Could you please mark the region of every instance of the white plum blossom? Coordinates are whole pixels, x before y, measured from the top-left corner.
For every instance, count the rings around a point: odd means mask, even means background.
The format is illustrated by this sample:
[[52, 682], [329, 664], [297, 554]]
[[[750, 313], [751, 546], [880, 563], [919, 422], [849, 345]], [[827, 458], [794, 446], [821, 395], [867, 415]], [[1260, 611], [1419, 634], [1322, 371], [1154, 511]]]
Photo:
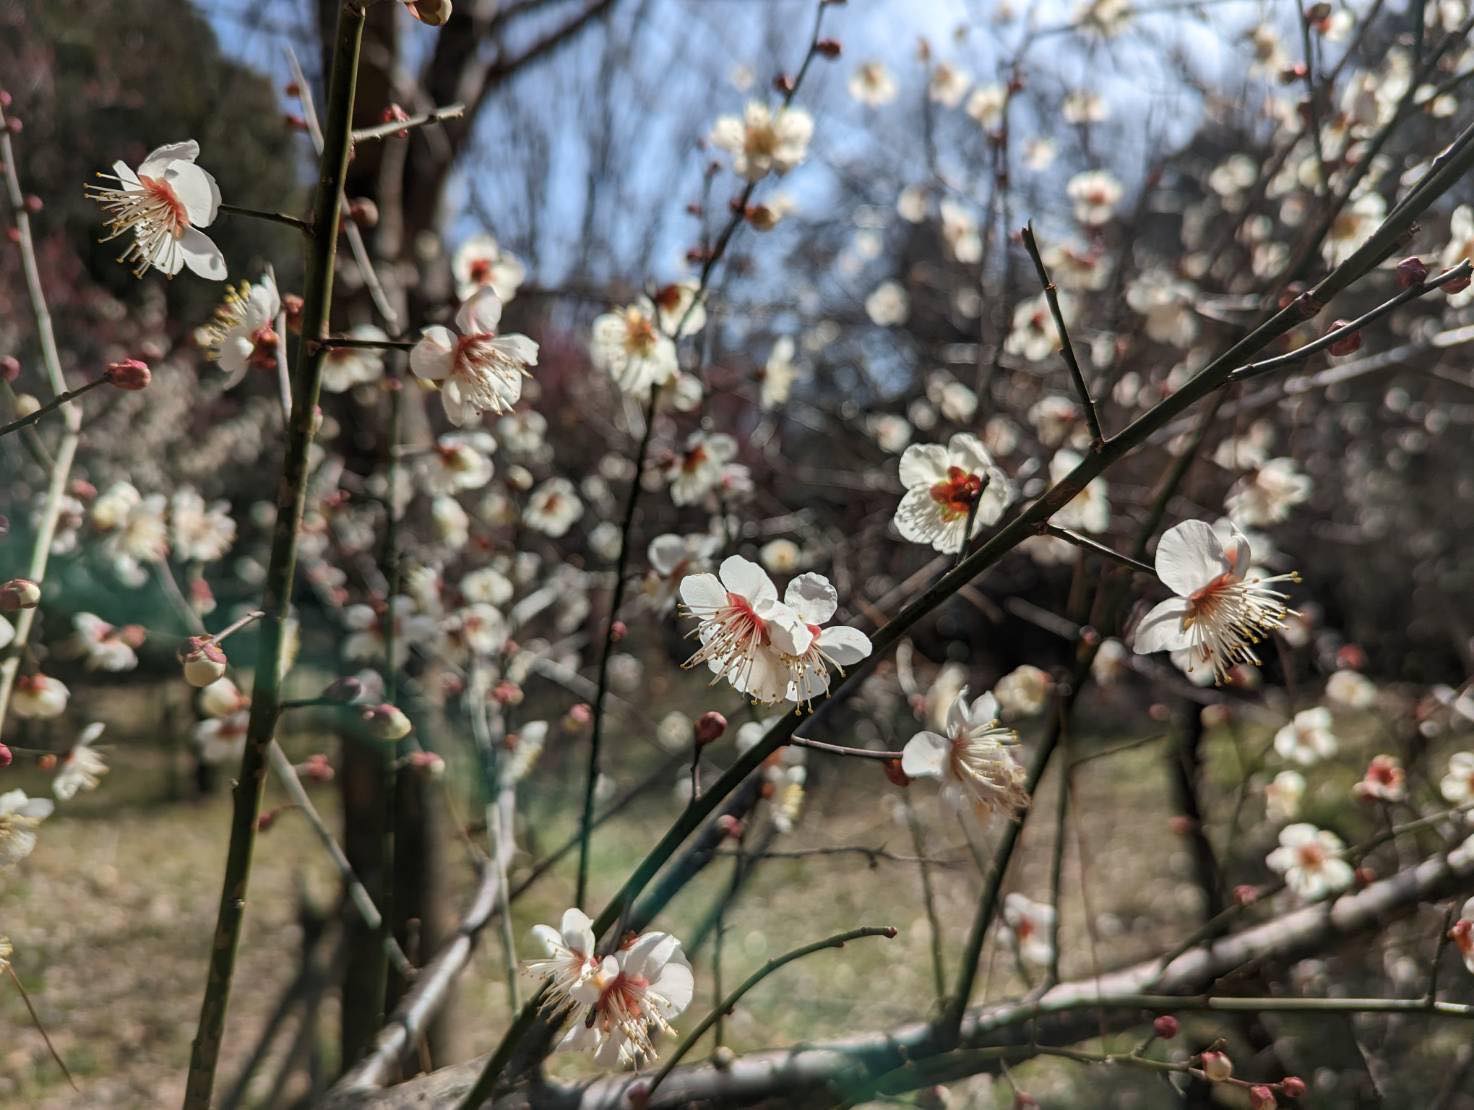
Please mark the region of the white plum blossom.
[[747, 106], [742, 117], [724, 116], [715, 121], [708, 142], [732, 155], [732, 170], [750, 181], [757, 181], [771, 173], [783, 175], [804, 161], [814, 127], [813, 118], [800, 108], [781, 107], [775, 112], [762, 102], [752, 101]]
[[192, 488], [184, 487], [174, 493], [170, 500], [170, 534], [173, 553], [180, 560], [208, 563], [221, 559], [230, 549], [236, 537], [237, 525], [231, 516], [229, 502], [221, 500], [207, 505], [202, 496]]
[[1462, 806], [1474, 801], [1474, 752], [1458, 751], [1449, 756], [1448, 770], [1439, 783], [1440, 794], [1453, 806]]
[[876, 60], [867, 60], [856, 67], [848, 82], [848, 91], [855, 100], [869, 107], [879, 107], [894, 100], [897, 90], [894, 80], [883, 62]]
[[939, 206], [942, 237], [954, 259], [966, 265], [979, 262], [982, 254], [982, 241], [977, 221], [967, 209], [950, 200], [942, 200]]
[[483, 288], [491, 288], [502, 303], [512, 300], [525, 277], [525, 267], [515, 255], [501, 248], [494, 237], [486, 234], [477, 234], [466, 240], [456, 251], [452, 258], [451, 269], [457, 284], [457, 297], [463, 301], [468, 300]]
[[1196, 338], [1200, 327], [1194, 307], [1196, 292], [1192, 285], [1159, 268], [1144, 273], [1131, 282], [1126, 293], [1127, 305], [1143, 317], [1146, 332], [1152, 340], [1179, 348], [1187, 348]]
[[1046, 967], [1053, 961], [1054, 949], [1050, 938], [1057, 911], [1052, 906], [1036, 902], [1015, 891], [1005, 896], [998, 933], [1000, 941], [1016, 949], [1020, 957], [1026, 962], [1037, 966]]
[[92, 745], [106, 728], [101, 722], [93, 722], [84, 729], [73, 746], [59, 761], [57, 773], [53, 780], [52, 788], [57, 800], [70, 801], [79, 790], [95, 790], [102, 775], [106, 774], [108, 769], [102, 757]]
[[527, 367], [537, 364], [538, 344], [523, 335], [498, 336], [496, 329], [501, 319], [501, 303], [494, 290], [487, 286], [462, 303], [454, 319], [459, 334], [439, 325], [426, 328], [410, 354], [411, 369], [420, 379], [438, 385], [447, 419], [459, 427], [477, 422], [485, 410], [497, 414], [510, 412], [522, 395], [523, 378], [529, 376]]
[[554, 477], [546, 480], [531, 493], [523, 513], [523, 522], [530, 528], [554, 538], [563, 536], [568, 530], [583, 514], [583, 505], [572, 482], [562, 477]]
[[[330, 347], [324, 354], [322, 361], [321, 387], [325, 392], [337, 394], [346, 392], [358, 386], [369, 384], [382, 379], [384, 371], [384, 350], [368, 347]], [[388, 342], [389, 336], [376, 325], [364, 323], [353, 326], [347, 333], [348, 338], [356, 341], [377, 343]]]
[[798, 374], [798, 369], [794, 362], [795, 346], [792, 337], [782, 336], [775, 342], [761, 373], [760, 405], [766, 411], [787, 403], [793, 383]]
[[[964, 540], [976, 535], [985, 527], [997, 523], [1015, 494], [1011, 482], [975, 436], [958, 432], [945, 447], [938, 444], [914, 444], [906, 448], [899, 463], [899, 477], [906, 490], [896, 510], [895, 523], [900, 536], [911, 542], [929, 544], [936, 552], [954, 553], [962, 549]], [[971, 533], [967, 537], [969, 513], [973, 519]]]
[[[1018, 304], [1014, 311], [1011, 330], [1005, 340], [1004, 352], [1035, 362], [1049, 358], [1060, 350], [1061, 342], [1048, 301], [1042, 293]], [[1068, 328], [1074, 316], [1074, 301], [1068, 294], [1058, 293], [1057, 298], [1061, 312]]]
[[1307, 786], [1304, 776], [1293, 770], [1285, 770], [1278, 773], [1272, 781], [1265, 786], [1266, 815], [1269, 820], [1277, 822], [1292, 821], [1299, 815], [1301, 802]]
[[932, 68], [928, 84], [928, 95], [931, 100], [948, 108], [954, 108], [961, 102], [962, 98], [971, 84], [972, 78], [968, 73], [944, 61], [938, 63]]
[[872, 643], [862, 631], [846, 625], [827, 625], [838, 608], [838, 593], [825, 576], [807, 572], [791, 580], [785, 592], [784, 603], [803, 623], [802, 635], [791, 625], [779, 624], [773, 634], [773, 641], [785, 654], [795, 677], [787, 692], [788, 699], [803, 707], [829, 690], [831, 665], [843, 675], [844, 668], [858, 663], [871, 653]]
[[1058, 395], [1051, 394], [1044, 397], [1029, 408], [1028, 419], [1045, 447], [1058, 447], [1083, 427], [1083, 415], [1080, 409], [1073, 401]]
[[1017, 741], [1017, 733], [999, 723], [999, 707], [992, 693], [986, 693], [969, 703], [964, 685], [947, 708], [944, 733], [924, 730], [911, 737], [902, 752], [902, 771], [911, 778], [926, 777], [941, 780], [940, 796], [944, 803], [960, 812], [970, 812], [985, 825], [996, 812], [1013, 819], [1029, 805], [1025, 770], [1013, 757], [1008, 747]]
[[1273, 458], [1241, 479], [1229, 492], [1225, 504], [1226, 513], [1237, 524], [1244, 527], [1259, 527], [1283, 522], [1289, 517], [1291, 509], [1308, 500], [1312, 486], [1311, 479], [1298, 470], [1297, 464], [1290, 458]]
[[978, 85], [969, 96], [965, 112], [986, 129], [997, 128], [1003, 121], [1003, 111], [1008, 101], [1008, 92], [1002, 84]]
[[720, 546], [719, 538], [710, 534], [683, 535], [667, 533], [655, 537], [649, 544], [647, 554], [650, 570], [645, 579], [644, 592], [651, 606], [658, 612], [667, 612], [674, 606], [680, 581], [687, 575], [704, 572], [709, 568], [712, 557]]
[[1335, 834], [1305, 823], [1287, 825], [1279, 834], [1279, 846], [1267, 855], [1266, 863], [1275, 872], [1281, 874], [1290, 890], [1304, 901], [1313, 901], [1348, 888], [1354, 879], [1353, 867], [1342, 856], [1346, 847]]
[[1066, 193], [1074, 206], [1074, 216], [1082, 224], [1088, 227], [1097, 227], [1111, 221], [1122, 195], [1122, 185], [1111, 175], [1103, 171], [1087, 171], [1074, 175], [1066, 185]]
[[1048, 673], [1036, 666], [1024, 664], [1000, 678], [994, 685], [993, 693], [1004, 715], [1013, 718], [1034, 716], [1042, 712], [1047, 704], [1052, 683]]
[[65, 711], [71, 693], [66, 685], [56, 678], [38, 672], [19, 676], [15, 681], [10, 707], [15, 716], [22, 719], [47, 719], [59, 716]]
[[1343, 668], [1336, 671], [1327, 679], [1325, 693], [1327, 700], [1344, 708], [1357, 711], [1369, 709], [1377, 702], [1377, 688], [1373, 682], [1357, 671]]
[[479, 489], [490, 481], [495, 469], [489, 456], [496, 448], [496, 441], [484, 432], [445, 434], [435, 441], [435, 445], [419, 458], [417, 467], [421, 483], [427, 492], [438, 496], [453, 495], [468, 490]]
[[531, 934], [546, 952], [545, 957], [524, 960], [524, 970], [534, 977], [545, 980], [550, 994], [549, 1002], [550, 1008], [559, 1008], [575, 1001], [574, 992], [596, 973], [601, 963], [595, 952], [595, 939], [590, 918], [576, 907], [564, 911], [559, 928], [541, 924], [533, 926]]
[[1455, 941], [1467, 970], [1474, 974], [1474, 896], [1463, 904], [1459, 917], [1450, 930], [1448, 936]]
[[88, 185], [87, 194], [99, 203], [107, 215], [108, 239], [130, 235], [134, 238], [119, 260], [130, 264], [138, 278], [152, 267], [171, 277], [187, 266], [193, 273], [210, 280], [224, 280], [227, 272], [223, 255], [214, 242], [199, 229], [210, 225], [218, 213], [221, 195], [213, 176], [195, 164], [200, 147], [191, 140], [158, 147], [147, 156], [136, 173], [122, 161], [115, 162], [112, 175], [98, 174], [102, 179], [116, 181], [116, 186]]
[[1280, 757], [1304, 766], [1309, 766], [1335, 755], [1338, 749], [1338, 741], [1332, 729], [1332, 718], [1329, 710], [1323, 707], [1315, 707], [1298, 712], [1293, 719], [1276, 732], [1273, 743], [1276, 752]]
[[905, 323], [909, 316], [909, 298], [905, 289], [898, 281], [886, 280], [876, 287], [864, 301], [865, 312], [873, 324], [881, 327], [898, 326]]
[[678, 939], [663, 932], [645, 933], [601, 960], [594, 972], [571, 989], [573, 1000], [587, 1008], [587, 1014], [577, 1014], [558, 1048], [566, 1050], [590, 1050], [599, 1066], [638, 1068], [656, 1059], [651, 1030], [672, 1034], [671, 1022], [689, 1006], [694, 992], [694, 976]]
[[1370, 761], [1362, 779], [1353, 785], [1353, 792], [1359, 799], [1389, 802], [1400, 802], [1406, 798], [1406, 773], [1398, 757], [1384, 753], [1375, 755]]
[[666, 284], [655, 291], [653, 298], [641, 297], [638, 302], [639, 307], [648, 314], [655, 315], [661, 333], [677, 339], [689, 337], [696, 334], [704, 328], [706, 321], [704, 294], [699, 283], [693, 279]]
[[695, 632], [702, 645], [685, 663], [686, 668], [705, 663], [718, 680], [724, 678], [739, 691], [764, 704], [787, 700], [793, 674], [786, 649], [813, 638], [801, 618], [778, 599], [776, 587], [760, 566], [736, 554], [723, 561], [717, 575], [706, 573], [689, 575], [680, 582], [680, 596], [687, 613], [701, 622]]
[[677, 354], [673, 340], [659, 328], [653, 312], [644, 307], [632, 305], [598, 316], [593, 323], [590, 354], [595, 367], [609, 373], [618, 388], [625, 393], [641, 400], [648, 398], [651, 388], [667, 385], [678, 373]]
[[[75, 634], [72, 641], [72, 649], [81, 656], [87, 669], [114, 672], [130, 671], [138, 665], [138, 659], [135, 649], [144, 639], [144, 629], [137, 625], [117, 627], [88, 612], [79, 612], [72, 617]], [[5, 637], [0, 634], [0, 647], [5, 646]]]
[[[393, 659], [389, 662], [396, 668], [404, 666], [408, 660], [412, 646], [430, 643], [439, 635], [439, 624], [435, 617], [419, 611], [417, 600], [401, 593], [390, 598], [387, 607], [393, 623]], [[345, 607], [342, 620], [351, 633], [343, 640], [342, 651], [344, 658], [356, 662], [381, 662], [385, 652], [385, 616], [379, 609], [367, 604], [356, 604]]]
[[54, 804], [50, 799], [40, 798], [30, 799], [22, 789], [13, 789], [0, 795], [0, 869], [11, 867], [32, 853], [36, 843], [35, 828], [54, 811]]
[[454, 656], [461, 659], [471, 656], [489, 656], [501, 649], [507, 640], [508, 625], [501, 611], [492, 605], [482, 602], [474, 602], [448, 615], [441, 624], [446, 641], [446, 649]]
[[237, 382], [253, 367], [270, 370], [276, 370], [279, 337], [275, 330], [275, 323], [281, 311], [280, 295], [274, 280], [268, 273], [256, 284], [242, 281], [237, 287], [227, 287], [222, 305], [218, 306], [210, 323], [201, 329], [200, 335], [208, 357], [225, 371], [231, 383]]
[[683, 451], [675, 453], [664, 472], [674, 505], [687, 505], [697, 503], [715, 488], [721, 480], [724, 467], [736, 457], [737, 441], [728, 434], [696, 431], [689, 436]]
[[1158, 576], [1177, 596], [1154, 607], [1137, 626], [1133, 649], [1138, 653], [1191, 651], [1190, 670], [1206, 665], [1219, 683], [1226, 680], [1234, 664], [1261, 664], [1253, 646], [1282, 626], [1288, 613], [1284, 594], [1273, 588], [1278, 582], [1299, 581], [1295, 573], [1262, 578], [1252, 572], [1250, 544], [1241, 536], [1226, 547], [1208, 523], [1194, 520], [1181, 523], [1162, 535], [1154, 560]]
[[461, 579], [459, 588], [462, 595], [468, 602], [481, 602], [496, 606], [502, 605], [511, 599], [514, 593], [513, 583], [497, 567], [485, 566], [469, 572]]
[[198, 723], [195, 727], [193, 735], [199, 750], [199, 760], [208, 765], [233, 764], [240, 760], [244, 749], [249, 723], [249, 710], [242, 709], [228, 715], [209, 718]]

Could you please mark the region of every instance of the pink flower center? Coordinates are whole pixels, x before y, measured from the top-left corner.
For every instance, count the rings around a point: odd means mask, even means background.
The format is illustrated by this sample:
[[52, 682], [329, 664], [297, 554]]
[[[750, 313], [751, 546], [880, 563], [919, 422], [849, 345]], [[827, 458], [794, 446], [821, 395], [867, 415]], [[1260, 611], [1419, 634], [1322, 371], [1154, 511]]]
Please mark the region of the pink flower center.
[[470, 280], [478, 284], [486, 284], [490, 279], [493, 263], [490, 258], [477, 258], [471, 262], [469, 269]]
[[930, 496], [940, 507], [944, 519], [950, 520], [966, 517], [982, 491], [982, 479], [980, 475], [969, 473], [956, 466], [950, 466], [947, 472], [947, 478], [930, 487]]
[[1308, 870], [1319, 870], [1326, 861], [1326, 851], [1319, 842], [1311, 840], [1296, 847], [1296, 854], [1301, 866]]
[[172, 186], [163, 180], [141, 175], [139, 180], [150, 197], [167, 210], [170, 232], [175, 239], [179, 239], [190, 226], [187, 211], [183, 202], [179, 199]]

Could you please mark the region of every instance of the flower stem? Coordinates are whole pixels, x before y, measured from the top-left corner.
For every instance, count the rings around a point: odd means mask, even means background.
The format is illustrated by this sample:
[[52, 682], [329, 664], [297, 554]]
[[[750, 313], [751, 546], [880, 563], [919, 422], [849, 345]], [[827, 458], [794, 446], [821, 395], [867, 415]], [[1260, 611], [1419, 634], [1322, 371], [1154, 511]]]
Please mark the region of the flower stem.
[[652, 437], [659, 387], [652, 386], [645, 410], [645, 420], [635, 460], [636, 464], [625, 503], [614, 581], [594, 700], [584, 797], [580, 825], [579, 856], [575, 905], [583, 906], [587, 893], [589, 866], [589, 849], [596, 789], [600, 771], [602, 732], [605, 704], [608, 691], [608, 669], [615, 637], [615, 629], [626, 586], [626, 575], [633, 523], [642, 486], [641, 482]]
[[352, 135], [354, 143], [399, 136], [404, 132], [447, 120], [461, 117], [465, 112], [465, 104], [455, 103], [426, 112], [401, 121], [392, 121], [370, 127], [355, 130]]
[[215, 930], [210, 949], [208, 976], [192, 1051], [184, 1102], [185, 1110], [208, 1110], [217, 1066], [241, 929], [269, 747], [278, 715], [288, 614], [295, 577], [299, 534], [307, 494], [309, 461], [325, 351], [308, 345], [327, 333], [342, 194], [350, 152], [351, 122], [365, 14], [361, 1], [345, 0], [340, 8], [330, 76], [326, 137], [315, 201], [314, 226], [321, 232], [313, 238], [307, 269], [292, 415], [277, 497], [277, 513], [262, 607], [265, 613], [245, 746], [235, 791], [231, 833]]
[[283, 213], [255, 209], [221, 202], [218, 210], [223, 213], [291, 226], [310, 238], [313, 234], [312, 226], [305, 220]]
[[61, 408], [91, 390], [107, 382], [107, 378], [101, 377], [85, 383], [77, 388], [61, 392], [32, 412], [0, 427], [0, 437], [7, 435], [33, 425], [49, 414]]

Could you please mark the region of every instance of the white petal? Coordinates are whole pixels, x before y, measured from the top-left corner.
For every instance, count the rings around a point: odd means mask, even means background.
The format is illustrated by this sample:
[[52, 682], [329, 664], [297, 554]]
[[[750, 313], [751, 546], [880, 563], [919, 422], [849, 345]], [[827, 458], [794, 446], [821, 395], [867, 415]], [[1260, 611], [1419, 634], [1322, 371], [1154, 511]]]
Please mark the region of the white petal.
[[500, 336], [490, 344], [493, 348], [522, 364], [529, 366], [536, 365], [540, 346], [528, 337], [518, 334]]
[[715, 575], [708, 573], [684, 576], [680, 584], [679, 590], [682, 601], [695, 612], [722, 608], [728, 604], [728, 592]]
[[494, 334], [499, 324], [502, 310], [500, 300], [492, 287], [488, 286], [481, 289], [461, 306], [455, 317], [456, 326], [464, 334]]
[[869, 656], [872, 650], [872, 644], [868, 637], [861, 631], [852, 627], [840, 625], [823, 629], [818, 637], [818, 644], [822, 652], [835, 663], [842, 667], [852, 666]]
[[799, 656], [805, 655], [813, 643], [814, 635], [808, 624], [784, 604], [774, 601], [764, 601], [754, 606], [754, 612], [766, 623], [769, 638], [774, 648], [788, 655]]
[[220, 201], [219, 189], [212, 175], [191, 162], [176, 162], [164, 176], [178, 199], [184, 206], [190, 223], [196, 227], [209, 226], [216, 217]]
[[[1187, 597], [1219, 576], [1232, 569], [1225, 558], [1222, 544], [1210, 525], [1200, 520], [1190, 520], [1177, 525], [1162, 536], [1156, 551], [1155, 568], [1161, 581], [1180, 596]], [[1240, 568], [1240, 574], [1248, 568]]]
[[777, 600], [776, 588], [765, 571], [757, 564], [740, 556], [734, 555], [724, 560], [720, 567], [720, 580], [728, 590], [746, 598], [753, 603], [762, 600]]
[[1188, 611], [1188, 604], [1183, 598], [1174, 598], [1163, 602], [1152, 609], [1137, 626], [1133, 643], [1134, 651], [1138, 654], [1146, 654], [1159, 651], [1179, 651], [1191, 646], [1191, 638], [1183, 623], [1183, 619]]
[[945, 479], [948, 465], [948, 453], [946, 448], [937, 444], [913, 444], [905, 450], [899, 464], [899, 474], [902, 484], [910, 489], [920, 486], [929, 487]]
[[223, 254], [210, 238], [196, 228], [192, 227], [185, 230], [177, 243], [184, 263], [196, 275], [209, 280], [223, 281], [228, 275]]
[[987, 473], [993, 466], [993, 460], [980, 440], [968, 433], [959, 433], [951, 437], [948, 444], [948, 454], [953, 465], [958, 465], [967, 472], [981, 475]]
[[199, 144], [192, 139], [181, 142], [163, 145], [150, 152], [138, 169], [140, 174], [152, 177], [160, 176], [169, 169], [172, 163], [179, 162], [193, 163], [199, 155]]
[[449, 330], [440, 325], [424, 328], [421, 338], [410, 351], [411, 370], [419, 377], [426, 380], [439, 381], [447, 378], [453, 368], [453, 352], [456, 340]]
[[569, 949], [588, 955], [594, 953], [595, 941], [589, 917], [577, 908], [569, 908], [564, 914], [561, 923], [561, 933], [562, 939]]
[[924, 731], [917, 734], [906, 744], [902, 754], [902, 771], [910, 777], [941, 777], [952, 747], [949, 741], [936, 733]]
[[827, 578], [816, 573], [806, 573], [795, 578], [789, 583], [784, 596], [784, 603], [809, 624], [823, 625], [832, 617], [837, 608], [838, 592]]

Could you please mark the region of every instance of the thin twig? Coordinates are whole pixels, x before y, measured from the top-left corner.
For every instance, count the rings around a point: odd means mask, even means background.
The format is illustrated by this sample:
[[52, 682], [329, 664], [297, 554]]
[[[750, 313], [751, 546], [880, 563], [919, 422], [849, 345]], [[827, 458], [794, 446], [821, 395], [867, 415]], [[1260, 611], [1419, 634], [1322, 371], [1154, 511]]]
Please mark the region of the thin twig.
[[307, 221], [284, 213], [254, 209], [222, 202], [218, 207], [220, 212], [264, 221], [277, 223], [292, 227], [310, 238], [313, 234], [312, 227]]
[[76, 388], [62, 392], [33, 411], [0, 427], [0, 437], [7, 435], [33, 425], [49, 414], [56, 411], [84, 394], [108, 381], [107, 377], [98, 377]]
[[863, 927], [847, 931], [801, 947], [768, 961], [728, 995], [683, 1039], [651, 1081], [647, 1089], [647, 1097], [652, 1094], [686, 1054], [719, 1018], [733, 1009], [743, 996], [769, 976], [786, 965], [813, 953], [832, 948], [842, 948], [848, 941], [877, 936], [893, 939], [898, 933], [894, 927]]
[[1119, 565], [1140, 573], [1155, 576], [1156, 572], [1153, 567], [1139, 560], [1120, 553], [1105, 545], [1071, 530], [1051, 525], [1045, 525], [1039, 531], [1066, 541], [1081, 549], [1101, 556]]
[[370, 127], [354, 130], [352, 138], [355, 143], [383, 138], [398, 137], [414, 129], [460, 117], [465, 114], [465, 104], [455, 103], [412, 116], [402, 121], [392, 121]]
[[1068, 334], [1056, 288], [1049, 276], [1036, 241], [1031, 220], [1021, 231], [1023, 243], [1032, 260], [1053, 318], [1060, 341], [1060, 350], [1069, 370], [1089, 428], [1093, 444], [1101, 444], [1104, 439], [1097, 411]]

